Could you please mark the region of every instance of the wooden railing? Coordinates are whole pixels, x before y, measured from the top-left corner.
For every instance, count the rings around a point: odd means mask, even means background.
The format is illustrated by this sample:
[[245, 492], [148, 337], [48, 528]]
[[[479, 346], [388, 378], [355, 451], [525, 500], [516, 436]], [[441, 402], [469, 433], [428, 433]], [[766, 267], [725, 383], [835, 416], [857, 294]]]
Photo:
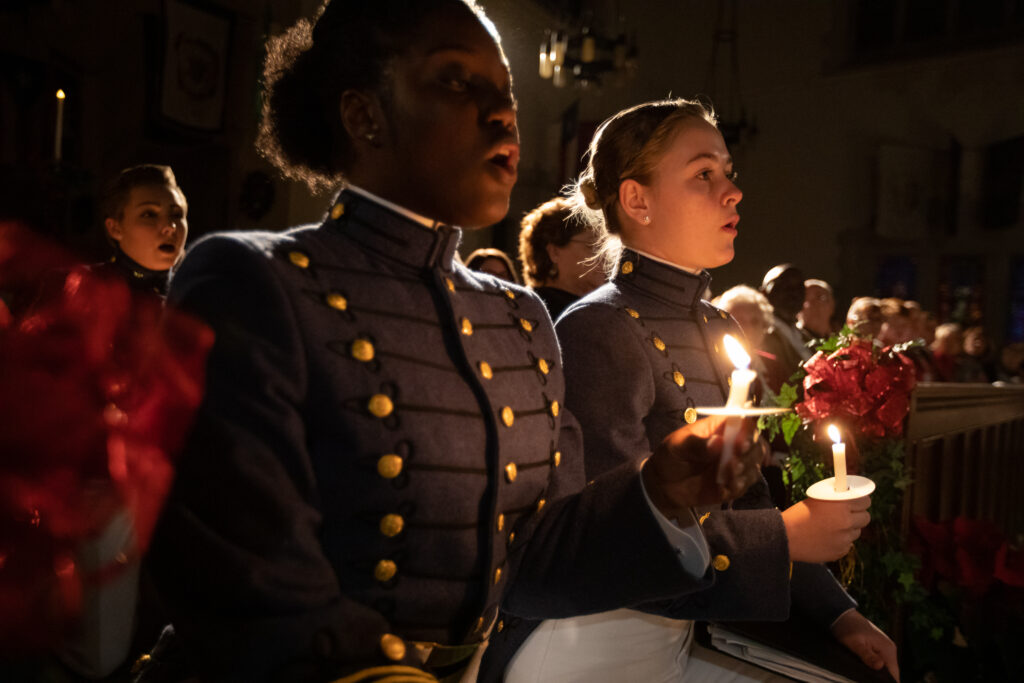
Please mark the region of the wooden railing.
[[904, 533], [908, 531], [911, 517], [920, 515], [932, 521], [944, 521], [958, 516], [993, 521], [1011, 539], [1024, 532], [1024, 385], [994, 386], [983, 384], [922, 383], [914, 390], [906, 430], [906, 460], [913, 482], [904, 500], [902, 525]]

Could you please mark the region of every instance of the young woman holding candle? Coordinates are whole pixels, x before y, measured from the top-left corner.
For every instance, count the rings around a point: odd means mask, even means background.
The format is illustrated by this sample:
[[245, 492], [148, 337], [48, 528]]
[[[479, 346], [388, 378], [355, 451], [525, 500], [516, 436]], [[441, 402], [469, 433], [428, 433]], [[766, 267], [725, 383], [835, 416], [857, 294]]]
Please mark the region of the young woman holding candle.
[[[588, 166], [578, 183], [577, 200], [604, 229], [611, 281], [568, 308], [556, 327], [563, 347], [567, 405], [582, 422], [588, 478], [639, 458], [673, 430], [697, 419], [698, 406], [722, 406], [734, 365], [725, 355], [723, 335], [743, 336], [729, 315], [700, 299], [711, 281], [707, 271], [733, 259], [741, 192], [734, 182], [733, 164], [711, 112], [698, 102], [675, 99], [642, 104], [614, 115], [599, 128], [590, 147]], [[687, 662], [691, 619], [736, 620], [783, 620], [794, 608], [822, 626], [874, 668], [885, 666], [897, 677], [895, 645], [855, 610], [853, 602], [821, 563], [843, 556], [868, 520], [868, 499], [845, 503], [802, 502], [781, 513], [771, 506], [766, 484], [760, 480], [745, 496], [728, 506], [701, 509], [679, 521], [700, 526], [708, 540], [715, 582], [713, 587], [674, 602], [544, 623], [528, 640], [510, 667], [509, 681], [625, 680], [640, 666], [647, 681], [704, 680], [710, 669], [734, 664], [706, 651]], [[735, 680], [760, 680], [764, 673], [747, 672]]]
[[[286, 173], [325, 184], [345, 183], [321, 224], [281, 232], [216, 235], [196, 243], [173, 279], [169, 301], [209, 322], [218, 336], [208, 364], [207, 392], [150, 554], [150, 565], [175, 625], [149, 664], [179, 643], [204, 680], [428, 681], [453, 676], [471, 680], [488, 637], [516, 619], [568, 616], [678, 595], [709, 585], [702, 568], [692, 573], [678, 558], [679, 539], [691, 537], [658, 517], [738, 495], [757, 477], [750, 424], [735, 445], [743, 457], [722, 489], [714, 483], [722, 420], [708, 419], [672, 433], [641, 469], [636, 459], [584, 485], [578, 426], [562, 408], [564, 382], [555, 334], [541, 301], [526, 289], [467, 269], [454, 259], [460, 229], [491, 225], [507, 212], [518, 156], [516, 110], [508, 67], [493, 27], [473, 4], [459, 0], [335, 0], [276, 40], [267, 54], [264, 149]], [[505, 663], [499, 659], [479, 680], [499, 678]]]

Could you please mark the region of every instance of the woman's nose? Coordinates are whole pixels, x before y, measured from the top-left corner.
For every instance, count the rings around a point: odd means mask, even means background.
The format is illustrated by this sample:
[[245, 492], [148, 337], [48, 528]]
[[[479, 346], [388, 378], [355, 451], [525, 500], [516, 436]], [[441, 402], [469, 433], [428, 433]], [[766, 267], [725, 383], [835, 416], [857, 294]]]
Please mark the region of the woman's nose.
[[726, 205], [733, 205], [737, 204], [742, 200], [743, 194], [739, 187], [731, 180], [729, 181], [729, 187], [725, 194], [724, 201]]

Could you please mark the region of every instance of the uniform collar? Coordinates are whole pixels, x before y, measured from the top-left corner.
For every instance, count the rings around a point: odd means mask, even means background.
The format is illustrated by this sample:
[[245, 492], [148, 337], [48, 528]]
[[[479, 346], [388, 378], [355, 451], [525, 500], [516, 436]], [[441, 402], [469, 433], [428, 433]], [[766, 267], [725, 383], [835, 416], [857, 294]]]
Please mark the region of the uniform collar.
[[358, 188], [349, 187], [341, 191], [332, 204], [325, 225], [337, 225], [344, 233], [381, 257], [416, 267], [438, 267], [446, 271], [452, 270], [456, 251], [461, 235], [461, 230], [421, 216]]
[[106, 267], [109, 271], [115, 272], [128, 282], [131, 288], [139, 291], [152, 292], [162, 297], [166, 295], [168, 282], [169, 270], [151, 270], [138, 263], [122, 251], [119, 247], [115, 246], [114, 254], [108, 259]]
[[613, 279], [617, 284], [639, 290], [644, 293], [672, 304], [690, 308], [695, 307], [703, 296], [711, 281], [711, 275], [705, 270], [695, 274], [667, 262], [644, 255], [632, 249], [624, 247]]

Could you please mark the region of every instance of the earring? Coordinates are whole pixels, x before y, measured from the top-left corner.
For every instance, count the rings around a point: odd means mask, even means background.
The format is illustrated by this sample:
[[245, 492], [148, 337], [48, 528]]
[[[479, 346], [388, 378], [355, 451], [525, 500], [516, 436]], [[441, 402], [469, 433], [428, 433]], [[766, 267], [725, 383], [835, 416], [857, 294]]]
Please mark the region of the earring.
[[551, 268], [549, 269], [548, 276], [549, 279], [554, 279], [558, 277], [559, 272], [558, 268], [556, 264], [552, 264]]
[[371, 129], [364, 133], [362, 137], [368, 142], [372, 143], [376, 142], [379, 129], [375, 124]]
[[645, 225], [649, 225], [651, 221], [651, 219], [649, 215], [645, 215], [642, 219], [642, 223]]

